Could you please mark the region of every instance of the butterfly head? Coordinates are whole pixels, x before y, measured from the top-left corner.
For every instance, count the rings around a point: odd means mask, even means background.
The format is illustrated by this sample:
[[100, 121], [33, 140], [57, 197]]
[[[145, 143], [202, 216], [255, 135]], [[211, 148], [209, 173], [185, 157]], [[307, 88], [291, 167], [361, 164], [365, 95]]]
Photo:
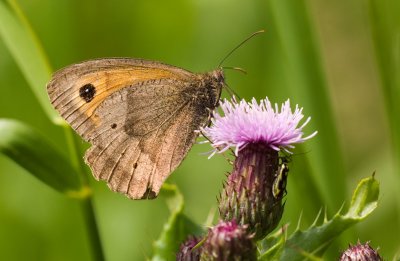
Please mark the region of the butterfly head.
[[225, 86], [225, 78], [224, 73], [222, 68], [218, 68], [220, 69], [217, 69], [211, 72], [212, 77], [215, 83], [216, 82], [221, 88], [224, 84]]
[[211, 92], [209, 96], [211, 97], [211, 106], [215, 108], [216, 106], [217, 108], [218, 104], [221, 94], [222, 88], [226, 85], [225, 82], [225, 78], [224, 73], [222, 68], [220, 68], [208, 73], [208, 81], [209, 91]]

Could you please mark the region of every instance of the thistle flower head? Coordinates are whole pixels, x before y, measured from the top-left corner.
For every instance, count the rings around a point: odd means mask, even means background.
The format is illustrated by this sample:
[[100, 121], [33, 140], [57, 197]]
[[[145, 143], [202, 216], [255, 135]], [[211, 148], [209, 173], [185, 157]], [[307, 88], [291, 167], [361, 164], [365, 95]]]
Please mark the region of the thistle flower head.
[[279, 150], [284, 150], [290, 153], [290, 149], [294, 148], [294, 144], [303, 142], [315, 136], [317, 132], [305, 137], [303, 135], [303, 128], [311, 119], [307, 118], [302, 125], [298, 126], [303, 117], [302, 109], [297, 106], [291, 111], [289, 99], [279, 107], [276, 103], [273, 107], [268, 98], [257, 102], [254, 98], [250, 103], [243, 100], [237, 102], [234, 98], [230, 101], [224, 100], [221, 104], [223, 116], [215, 112], [212, 126], [204, 128], [203, 133], [211, 142], [215, 152], [223, 152], [232, 147], [235, 147], [235, 156], [234, 167], [225, 184], [219, 200], [219, 209], [221, 218], [226, 221], [235, 220], [241, 225], [246, 226], [247, 230], [254, 235], [254, 239], [262, 239], [278, 225], [284, 209], [283, 198], [286, 193], [286, 183], [288, 175], [288, 167], [279, 155]]
[[181, 244], [179, 252], [177, 253], [176, 260], [179, 261], [196, 261], [200, 260], [201, 248], [202, 247], [196, 248], [195, 248], [198, 243], [200, 242], [200, 238], [194, 237], [195, 236], [190, 236], [186, 241]]
[[350, 245], [349, 248], [345, 251], [343, 252], [339, 260], [342, 261], [378, 261], [382, 260], [382, 259], [376, 250], [375, 250], [370, 246], [368, 242], [362, 245], [359, 241], [355, 246]]
[[[253, 234], [256, 240], [262, 239], [277, 226], [282, 216], [284, 205], [282, 205], [283, 196], [286, 189], [286, 176], [279, 175], [279, 161], [278, 152], [263, 144], [250, 144], [240, 151], [234, 162], [234, 167], [228, 178], [220, 195], [219, 206], [220, 217], [224, 220], [237, 220], [238, 223], [246, 226], [249, 232]], [[285, 182], [276, 182], [280, 178]], [[274, 184], [279, 184], [282, 186], [274, 186]], [[277, 189], [282, 191], [275, 192]]]
[[311, 120], [310, 116], [301, 126], [297, 126], [303, 118], [302, 109], [296, 105], [294, 112], [290, 107], [290, 101], [288, 100], [279, 107], [278, 104], [272, 105], [268, 98], [262, 99], [259, 104], [254, 97], [250, 103], [242, 100], [238, 103], [234, 97], [231, 101], [225, 100], [219, 103], [224, 115], [222, 116], [216, 112], [212, 120], [213, 126], [201, 129], [205, 135], [210, 139], [215, 151], [223, 152], [231, 147], [235, 147], [235, 154], [237, 155], [239, 151], [247, 145], [253, 143], [264, 143], [274, 150], [278, 151], [282, 149], [288, 152], [293, 148], [295, 143], [301, 143], [315, 136], [317, 132], [303, 138], [303, 127]]
[[238, 225], [235, 221], [220, 221], [219, 224], [209, 230], [206, 239], [204, 243], [200, 260], [203, 261], [218, 261], [237, 260], [256, 261], [256, 247], [252, 237], [247, 231], [245, 226]]

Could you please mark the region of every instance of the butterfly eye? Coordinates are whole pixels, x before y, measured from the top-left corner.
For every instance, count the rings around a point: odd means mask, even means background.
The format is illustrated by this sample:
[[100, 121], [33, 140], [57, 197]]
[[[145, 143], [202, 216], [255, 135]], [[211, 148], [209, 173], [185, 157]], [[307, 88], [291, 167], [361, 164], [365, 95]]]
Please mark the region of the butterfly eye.
[[217, 70], [216, 70], [212, 72], [213, 76], [216, 80], [218, 83], [222, 83], [223, 85], [224, 81], [224, 75], [223, 70], [219, 69]]
[[91, 84], [86, 84], [79, 89], [79, 93], [80, 97], [86, 101], [88, 103], [93, 99], [96, 92], [96, 88]]

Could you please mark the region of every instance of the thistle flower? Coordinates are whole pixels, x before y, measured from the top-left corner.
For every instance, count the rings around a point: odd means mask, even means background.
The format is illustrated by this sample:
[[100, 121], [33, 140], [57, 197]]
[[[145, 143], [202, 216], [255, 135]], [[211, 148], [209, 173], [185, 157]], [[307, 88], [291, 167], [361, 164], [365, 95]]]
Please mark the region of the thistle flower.
[[289, 100], [282, 104], [280, 111], [277, 103], [273, 108], [268, 98], [261, 100], [259, 105], [254, 97], [251, 102], [247, 102], [243, 99], [238, 103], [234, 97], [231, 102], [225, 100], [221, 102], [220, 107], [224, 113], [223, 117], [217, 112], [212, 120], [213, 126], [209, 127], [203, 128], [203, 132], [211, 141], [214, 148], [214, 152], [222, 153], [231, 147], [235, 147], [235, 156], [238, 152], [249, 144], [254, 143], [261, 143], [267, 145], [272, 149], [276, 151], [284, 150], [290, 153], [290, 149], [294, 148], [293, 144], [302, 143], [316, 135], [317, 131], [304, 138], [302, 130], [312, 118], [310, 116], [299, 128], [297, 126], [303, 118], [302, 109], [296, 105], [295, 111], [292, 112]]
[[202, 261], [252, 261], [256, 260], [256, 247], [251, 235], [248, 234], [246, 227], [238, 225], [235, 221], [223, 222], [221, 220], [219, 224], [209, 230], [205, 241], [203, 245], [202, 252], [200, 259]]
[[365, 243], [364, 245], [359, 242], [354, 246], [349, 245], [349, 248], [345, 251], [342, 254], [339, 260], [342, 261], [378, 261], [382, 260], [382, 259], [376, 250], [373, 249], [369, 244], [369, 242]]
[[280, 157], [278, 152], [282, 150], [289, 153], [296, 143], [301, 143], [315, 136], [317, 132], [303, 138], [303, 127], [310, 121], [310, 117], [298, 128], [299, 123], [303, 118], [302, 109], [297, 106], [293, 113], [288, 99], [279, 109], [277, 103], [273, 108], [267, 97], [259, 103], [254, 99], [249, 103], [244, 100], [238, 102], [234, 99], [230, 102], [226, 100], [222, 102], [220, 106], [225, 115], [215, 113], [211, 127], [207, 127], [202, 130], [203, 134], [211, 141], [214, 151], [210, 157], [216, 153], [220, 153], [232, 148], [236, 157], [233, 170], [229, 176], [220, 197], [219, 204], [220, 215], [223, 220], [236, 220], [239, 224], [248, 225], [249, 232], [254, 233], [255, 239], [260, 239], [275, 228], [280, 221], [283, 211], [282, 199], [285, 194], [288, 169], [285, 157]]
[[190, 236], [185, 242], [181, 244], [180, 249], [176, 257], [176, 261], [196, 261], [200, 260], [201, 248], [202, 247], [197, 248], [193, 248], [200, 242], [200, 238]]

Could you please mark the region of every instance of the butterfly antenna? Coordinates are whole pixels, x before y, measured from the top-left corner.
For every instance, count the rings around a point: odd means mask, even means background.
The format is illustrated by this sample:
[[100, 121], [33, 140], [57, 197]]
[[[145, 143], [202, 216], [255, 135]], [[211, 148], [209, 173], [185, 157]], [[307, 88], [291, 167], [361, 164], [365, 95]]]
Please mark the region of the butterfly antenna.
[[218, 68], [220, 68], [224, 61], [235, 51], [245, 43], [252, 38], [257, 35], [261, 33], [264, 33], [265, 31], [266, 30], [262, 30], [255, 32], [248, 37], [240, 43], [225, 56], [220, 63], [219, 62]]
[[224, 67], [226, 66], [222, 67], [222, 69], [229, 69], [238, 71], [244, 74], [247, 74], [247, 70], [246, 72], [243, 68], [237, 67]]

